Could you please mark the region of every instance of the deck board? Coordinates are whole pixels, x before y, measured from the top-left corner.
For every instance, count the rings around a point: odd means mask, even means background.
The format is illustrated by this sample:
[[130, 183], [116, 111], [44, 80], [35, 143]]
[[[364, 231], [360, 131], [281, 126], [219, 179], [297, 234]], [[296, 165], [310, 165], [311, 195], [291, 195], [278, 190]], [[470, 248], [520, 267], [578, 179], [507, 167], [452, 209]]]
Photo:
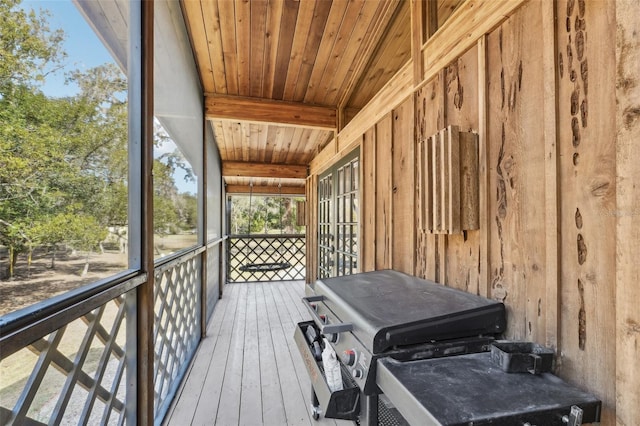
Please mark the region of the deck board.
[[354, 423], [323, 418], [315, 422], [310, 415], [310, 381], [293, 339], [293, 333], [297, 322], [310, 318], [300, 299], [304, 294], [304, 282], [286, 282], [234, 284], [225, 286], [225, 295], [218, 303], [207, 329], [207, 336], [203, 340], [175, 400], [164, 421], [164, 425], [256, 425], [274, 426], [285, 425], [345, 425]]

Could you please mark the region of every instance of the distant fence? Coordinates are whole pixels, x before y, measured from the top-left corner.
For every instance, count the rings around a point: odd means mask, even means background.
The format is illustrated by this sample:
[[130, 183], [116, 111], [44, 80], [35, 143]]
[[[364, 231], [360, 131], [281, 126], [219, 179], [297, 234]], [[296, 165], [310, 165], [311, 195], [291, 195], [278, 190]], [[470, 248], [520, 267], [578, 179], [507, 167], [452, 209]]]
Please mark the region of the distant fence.
[[304, 234], [282, 234], [278, 235], [261, 234], [257, 235], [231, 235], [227, 240], [227, 282], [257, 282], [272, 281], [301, 280], [305, 278], [305, 256], [306, 246]]

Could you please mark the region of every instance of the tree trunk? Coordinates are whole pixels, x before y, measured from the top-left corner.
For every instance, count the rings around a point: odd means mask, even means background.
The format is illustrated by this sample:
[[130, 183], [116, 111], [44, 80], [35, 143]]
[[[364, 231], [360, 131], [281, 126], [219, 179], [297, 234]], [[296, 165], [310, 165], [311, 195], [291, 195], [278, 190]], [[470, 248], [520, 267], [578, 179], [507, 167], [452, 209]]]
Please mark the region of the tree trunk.
[[9, 254], [7, 271], [8, 279], [12, 279], [14, 276], [14, 269], [16, 261], [15, 250], [12, 246], [8, 246]]
[[89, 256], [90, 252], [88, 250], [85, 259], [85, 264], [83, 269], [81, 273], [81, 276], [86, 276], [89, 270]]
[[55, 269], [56, 251], [56, 245], [54, 245], [53, 248], [52, 254], [51, 269]]
[[289, 234], [293, 233], [292, 220], [292, 202], [291, 198], [286, 198], [285, 197], [284, 202], [285, 211], [283, 215], [283, 221], [285, 225], [285, 233]]
[[31, 275], [31, 270], [30, 270], [32, 262], [33, 249], [31, 248], [29, 248], [27, 260], [27, 276], [30, 277]]

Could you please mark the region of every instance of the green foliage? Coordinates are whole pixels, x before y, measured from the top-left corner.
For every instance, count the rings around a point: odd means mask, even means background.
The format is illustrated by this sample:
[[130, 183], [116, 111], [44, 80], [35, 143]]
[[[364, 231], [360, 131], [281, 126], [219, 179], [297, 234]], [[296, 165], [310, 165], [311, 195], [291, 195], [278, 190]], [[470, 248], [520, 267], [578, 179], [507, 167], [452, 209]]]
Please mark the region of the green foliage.
[[107, 226], [125, 224], [127, 219], [127, 128], [126, 81], [117, 66], [106, 64], [83, 72], [73, 71], [67, 79], [78, 86], [80, 93], [72, 97], [52, 98], [45, 95], [37, 88], [48, 72], [56, 69], [65, 55], [60, 46], [64, 36], [61, 30], [52, 31], [47, 27], [47, 13], [25, 12], [15, 0], [0, 0], [0, 28], [2, 35], [0, 43], [0, 176], [0, 243], [16, 254], [32, 250], [35, 245], [56, 245], [64, 243], [78, 249], [90, 250], [107, 236]]
[[64, 38], [63, 30], [52, 31], [49, 27], [47, 21], [48, 15], [42, 12], [39, 17], [34, 11], [26, 12], [19, 7], [21, 0], [0, 0], [0, 19], [2, 31], [0, 41], [0, 89], [3, 93], [15, 84], [22, 85], [28, 82], [35, 82], [42, 81], [47, 73], [55, 69], [66, 55], [62, 50], [62, 42]]
[[[115, 64], [106, 64], [82, 71], [74, 70], [66, 73], [66, 81], [79, 89], [76, 95], [58, 98], [50, 97], [41, 92], [39, 86], [49, 74], [60, 70], [66, 56], [62, 48], [63, 30], [50, 30], [47, 21], [49, 17], [46, 11], [38, 13], [21, 9], [19, 0], [0, 0], [0, 245], [6, 246], [15, 256], [32, 250], [40, 244], [54, 248], [63, 244], [79, 250], [93, 250], [107, 235], [107, 227], [122, 227], [128, 225], [128, 127], [127, 80]], [[197, 228], [197, 196], [179, 193], [174, 178], [177, 169], [183, 169], [187, 180], [196, 181], [191, 169], [179, 150], [174, 150], [154, 160], [154, 229], [162, 235]], [[156, 121], [155, 141], [157, 145], [170, 141], [170, 137]]]
[[[295, 200], [290, 197], [260, 196], [231, 196], [231, 213], [230, 222], [231, 232], [235, 234], [260, 233], [303, 233], [304, 227], [295, 225], [296, 209], [296, 205]], [[251, 223], [251, 228], [249, 233], [249, 223]]]

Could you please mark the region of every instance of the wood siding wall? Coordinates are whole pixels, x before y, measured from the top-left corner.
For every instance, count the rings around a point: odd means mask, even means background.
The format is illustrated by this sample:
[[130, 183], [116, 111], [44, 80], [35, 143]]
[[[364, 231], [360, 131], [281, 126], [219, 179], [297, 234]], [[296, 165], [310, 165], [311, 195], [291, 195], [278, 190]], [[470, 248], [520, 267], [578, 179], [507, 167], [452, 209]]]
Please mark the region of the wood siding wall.
[[[359, 143], [362, 165], [360, 265], [363, 271], [391, 268], [505, 302], [508, 312], [507, 338], [535, 341], [557, 349], [557, 375], [597, 395], [604, 402], [602, 425], [640, 425], [640, 376], [635, 365], [640, 357], [640, 293], [638, 289], [640, 244], [637, 223], [640, 184], [637, 159], [639, 141], [640, 92], [637, 85], [640, 57], [637, 2], [561, 0], [553, 1], [527, 1], [504, 18], [504, 11], [487, 14], [496, 24], [471, 40], [459, 30], [456, 37], [468, 46], [449, 63], [434, 70], [444, 53], [428, 41], [422, 49], [425, 80], [416, 82], [404, 98], [385, 104], [376, 100], [361, 111], [331, 145], [331, 151], [320, 153], [310, 171], [314, 176]], [[426, 232], [422, 222], [427, 208], [419, 164], [423, 140], [450, 124], [479, 134], [480, 229], [453, 235], [437, 235]], [[400, 73], [389, 84], [401, 89], [407, 85], [406, 75]], [[446, 25], [435, 34], [457, 34]], [[450, 22], [461, 22], [463, 10], [453, 15]], [[478, 4], [480, 16], [487, 5]], [[314, 247], [307, 248], [314, 257]]]

